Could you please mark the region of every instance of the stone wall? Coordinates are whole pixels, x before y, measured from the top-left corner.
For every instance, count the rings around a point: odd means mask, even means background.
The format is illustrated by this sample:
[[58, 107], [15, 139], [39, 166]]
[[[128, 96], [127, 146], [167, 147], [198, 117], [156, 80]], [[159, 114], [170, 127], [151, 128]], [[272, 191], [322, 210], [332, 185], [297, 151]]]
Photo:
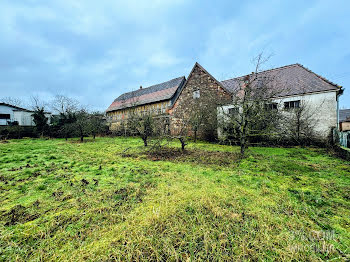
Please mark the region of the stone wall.
[[[177, 100], [173, 106], [169, 111], [170, 116], [170, 129], [172, 134], [176, 134], [182, 127], [184, 120], [187, 120], [195, 114], [200, 114], [206, 111], [205, 120], [199, 134], [203, 139], [207, 134], [202, 131], [217, 132], [216, 125], [217, 119], [216, 118], [216, 111], [218, 105], [230, 103], [232, 100], [231, 94], [228, 93], [215, 78], [210, 75], [206, 70], [196, 63], [189, 76]], [[191, 135], [190, 128], [189, 128], [189, 135]], [[215, 125], [210, 127], [207, 125]]]

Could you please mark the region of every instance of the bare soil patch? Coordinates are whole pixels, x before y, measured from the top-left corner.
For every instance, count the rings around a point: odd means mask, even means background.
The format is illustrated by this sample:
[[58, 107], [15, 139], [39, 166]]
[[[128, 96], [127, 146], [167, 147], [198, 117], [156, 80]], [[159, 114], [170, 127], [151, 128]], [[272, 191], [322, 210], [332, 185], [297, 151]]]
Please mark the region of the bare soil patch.
[[240, 159], [240, 155], [237, 153], [217, 151], [194, 150], [190, 150], [182, 151], [176, 148], [165, 147], [157, 150], [152, 150], [145, 153], [147, 158], [153, 161], [169, 161], [186, 162], [190, 162], [200, 164], [204, 164], [226, 166], [231, 165], [238, 162]]
[[27, 209], [27, 208], [21, 205], [15, 205], [11, 210], [7, 212], [2, 215], [4, 221], [5, 220], [6, 221], [5, 226], [9, 226], [14, 225], [18, 223], [23, 223], [28, 222], [34, 220], [40, 216], [37, 214], [30, 214]]

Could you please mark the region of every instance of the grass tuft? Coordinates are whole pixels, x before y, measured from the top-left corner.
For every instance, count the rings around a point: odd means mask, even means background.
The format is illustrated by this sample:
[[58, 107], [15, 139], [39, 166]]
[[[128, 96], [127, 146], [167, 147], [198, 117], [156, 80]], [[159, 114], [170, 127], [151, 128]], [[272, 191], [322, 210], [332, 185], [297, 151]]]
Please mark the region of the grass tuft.
[[350, 229], [350, 164], [327, 154], [324, 150], [315, 148], [251, 148], [246, 158], [240, 159], [239, 148], [202, 142], [190, 144], [184, 154], [176, 143], [159, 151], [143, 148], [141, 139], [121, 138], [98, 138], [93, 143], [91, 138], [82, 143], [74, 141], [33, 139], [13, 140], [0, 145], [0, 182], [0, 261], [76, 260], [105, 261], [113, 260], [162, 261], [204, 260], [208, 261], [237, 260], [317, 261], [322, 260], [349, 261]]

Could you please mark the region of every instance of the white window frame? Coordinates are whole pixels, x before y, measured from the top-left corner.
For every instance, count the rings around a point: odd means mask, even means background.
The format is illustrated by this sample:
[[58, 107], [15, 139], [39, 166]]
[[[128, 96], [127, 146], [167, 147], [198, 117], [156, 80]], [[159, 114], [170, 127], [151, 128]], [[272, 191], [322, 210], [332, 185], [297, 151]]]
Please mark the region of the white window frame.
[[200, 98], [200, 90], [199, 89], [194, 91], [193, 92], [193, 99], [197, 99]]

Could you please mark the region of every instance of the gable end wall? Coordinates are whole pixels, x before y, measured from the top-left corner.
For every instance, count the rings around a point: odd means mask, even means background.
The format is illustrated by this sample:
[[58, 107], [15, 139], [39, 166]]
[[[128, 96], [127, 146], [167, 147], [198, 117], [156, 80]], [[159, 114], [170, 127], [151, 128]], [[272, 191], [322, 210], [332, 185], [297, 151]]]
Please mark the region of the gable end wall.
[[[232, 96], [218, 84], [218, 81], [211, 76], [204, 70], [199, 66], [195, 65], [184, 86], [181, 93], [171, 109], [169, 110], [170, 118], [170, 129], [172, 133], [176, 133], [180, 125], [181, 119], [188, 118], [194, 107], [194, 103], [197, 103], [202, 100], [209, 100], [214, 103], [222, 104], [226, 104], [232, 102]], [[200, 89], [200, 99], [193, 99], [193, 92]]]

